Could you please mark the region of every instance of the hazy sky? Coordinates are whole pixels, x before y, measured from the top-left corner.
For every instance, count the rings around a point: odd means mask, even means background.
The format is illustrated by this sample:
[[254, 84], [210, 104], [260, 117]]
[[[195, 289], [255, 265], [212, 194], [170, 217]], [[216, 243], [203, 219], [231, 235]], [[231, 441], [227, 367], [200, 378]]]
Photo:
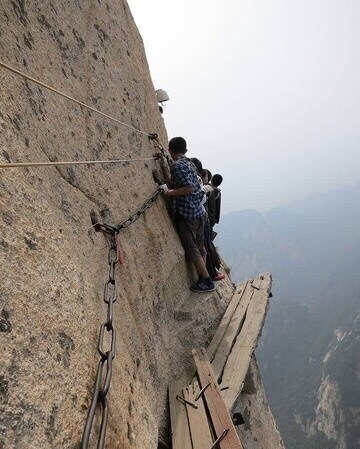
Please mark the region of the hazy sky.
[[166, 104], [164, 116], [169, 136], [182, 135], [188, 140], [189, 156], [197, 156], [210, 171], [224, 174], [223, 201], [224, 211], [247, 208], [268, 209], [312, 194], [359, 182], [360, 178], [359, 138], [360, 96], [360, 0], [183, 0], [128, 0], [144, 42], [155, 88], [164, 88], [172, 99]]

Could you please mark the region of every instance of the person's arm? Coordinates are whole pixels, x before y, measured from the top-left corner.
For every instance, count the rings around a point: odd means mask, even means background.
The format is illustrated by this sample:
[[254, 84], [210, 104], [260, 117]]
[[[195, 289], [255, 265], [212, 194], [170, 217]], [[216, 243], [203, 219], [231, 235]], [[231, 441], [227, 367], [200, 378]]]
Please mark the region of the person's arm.
[[174, 196], [185, 195], [193, 192], [194, 190], [195, 189], [191, 186], [184, 186], [175, 189], [171, 189], [166, 192], [165, 193], [166, 196]]
[[162, 168], [162, 173], [166, 183], [169, 184], [171, 183], [171, 173], [168, 162], [167, 161], [165, 157], [166, 156], [162, 156], [160, 160], [161, 170]]
[[186, 195], [190, 194], [194, 191], [194, 187], [192, 183], [191, 173], [189, 168], [185, 166], [181, 166], [174, 164], [170, 167], [172, 186], [175, 187], [169, 190], [164, 194], [167, 196], [175, 196]]

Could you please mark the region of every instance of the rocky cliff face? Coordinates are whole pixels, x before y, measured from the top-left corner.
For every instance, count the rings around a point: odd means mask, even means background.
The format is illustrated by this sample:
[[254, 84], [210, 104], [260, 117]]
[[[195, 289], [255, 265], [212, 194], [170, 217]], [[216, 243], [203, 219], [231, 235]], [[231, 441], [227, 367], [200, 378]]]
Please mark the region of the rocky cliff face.
[[[258, 449], [269, 448], [284, 449], [284, 444], [281, 436], [274, 419], [267, 400], [261, 378], [259, 367], [255, 356], [253, 356], [245, 382], [244, 388], [235, 405], [234, 412], [239, 411], [242, 415], [244, 419], [244, 425], [238, 427], [238, 432], [245, 449]], [[274, 429], [270, 432], [263, 431], [264, 429]]]
[[317, 441], [322, 440], [326, 442], [327, 447], [337, 449], [357, 449], [360, 444], [360, 435], [359, 428], [360, 424], [359, 389], [360, 372], [359, 349], [360, 333], [359, 329], [360, 315], [356, 315], [350, 325], [345, 329], [338, 328], [334, 330], [334, 334], [322, 363], [322, 375], [317, 394], [314, 419], [305, 426], [299, 417], [299, 423], [309, 439]]
[[[98, 360], [97, 343], [99, 327], [105, 318], [103, 288], [107, 275], [107, 247], [103, 236], [91, 230], [90, 214], [95, 211], [106, 223], [117, 224], [144, 201], [155, 189], [152, 174], [156, 161], [117, 165], [11, 169], [0, 172], [0, 258], [1, 262], [0, 317], [1, 360], [0, 369], [0, 448], [78, 448], [91, 398]], [[155, 205], [134, 224], [120, 233], [120, 245], [126, 262], [115, 270], [118, 290], [114, 322], [117, 332], [117, 348], [109, 397], [110, 411], [106, 443], [109, 448], [156, 449], [159, 431], [166, 438], [166, 395], [169, 378], [183, 370], [192, 371], [190, 348], [208, 343], [232, 293], [232, 284], [228, 279], [220, 284], [214, 294], [202, 296], [191, 295], [188, 289], [189, 278], [182, 248], [168, 215], [163, 198], [159, 198]], [[1, 4], [0, 56], [2, 60], [57, 88], [142, 130], [159, 133], [163, 141], [167, 139], [163, 121], [159, 113], [141, 39], [126, 2], [38, 1], [4, 0]], [[0, 127], [0, 161], [78, 160], [149, 157], [155, 152], [147, 137], [109, 121], [33, 84], [0, 69]], [[256, 430], [264, 435], [277, 431], [271, 424]]]

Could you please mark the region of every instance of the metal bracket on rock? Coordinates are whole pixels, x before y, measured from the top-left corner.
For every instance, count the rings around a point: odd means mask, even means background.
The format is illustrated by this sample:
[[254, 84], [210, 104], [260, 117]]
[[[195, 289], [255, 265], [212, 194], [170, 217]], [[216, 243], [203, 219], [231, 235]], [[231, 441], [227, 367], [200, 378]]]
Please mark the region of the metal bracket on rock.
[[101, 223], [97, 222], [99, 223], [94, 223], [93, 225], [95, 232], [103, 232], [110, 235], [115, 235], [119, 232], [117, 228], [113, 226], [103, 223]]
[[234, 425], [237, 426], [241, 425], [245, 423], [244, 419], [241, 413], [239, 412], [237, 412], [233, 414], [232, 419]]

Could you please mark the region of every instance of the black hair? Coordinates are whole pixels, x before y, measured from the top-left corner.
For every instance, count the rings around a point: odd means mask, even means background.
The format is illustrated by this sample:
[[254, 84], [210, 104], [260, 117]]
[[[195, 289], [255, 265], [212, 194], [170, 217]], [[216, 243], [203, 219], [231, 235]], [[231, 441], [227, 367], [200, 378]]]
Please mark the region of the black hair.
[[172, 152], [176, 154], [185, 154], [187, 150], [187, 146], [186, 141], [184, 138], [180, 137], [173, 137], [169, 142], [169, 150]]
[[207, 173], [208, 178], [208, 182], [210, 182], [212, 178], [212, 174], [208, 169], [204, 169]]
[[197, 173], [200, 177], [202, 175], [203, 167], [202, 169], [202, 164], [200, 160], [196, 158], [190, 158], [190, 160], [194, 165], [196, 167]]
[[218, 187], [222, 182], [223, 181], [223, 177], [219, 174], [214, 174], [211, 181], [212, 181], [212, 184], [216, 187]]

